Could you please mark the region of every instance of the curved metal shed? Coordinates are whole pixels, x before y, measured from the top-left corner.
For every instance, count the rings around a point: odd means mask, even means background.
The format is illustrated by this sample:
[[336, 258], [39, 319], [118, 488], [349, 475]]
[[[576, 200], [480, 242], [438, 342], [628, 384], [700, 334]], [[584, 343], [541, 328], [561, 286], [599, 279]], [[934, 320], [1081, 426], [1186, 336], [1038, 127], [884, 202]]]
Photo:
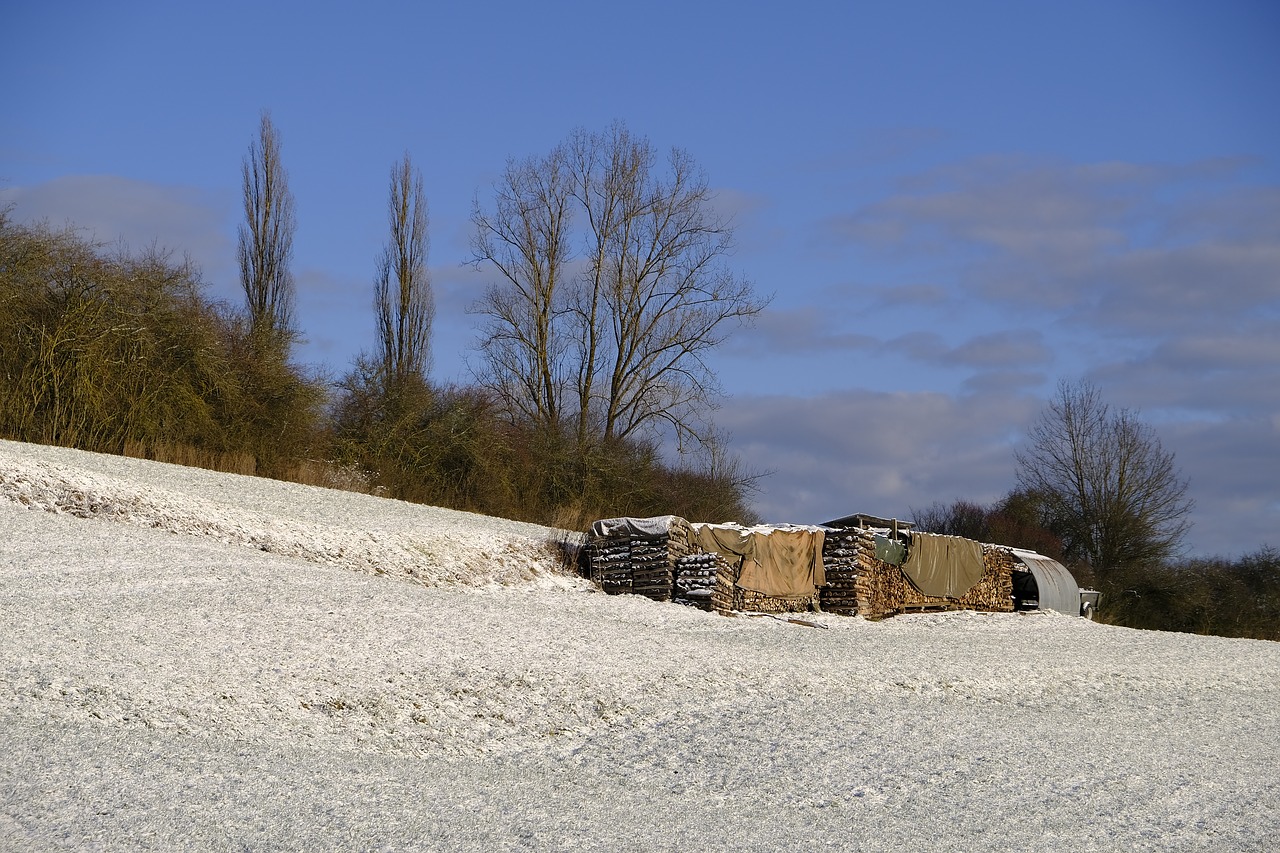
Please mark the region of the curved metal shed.
[[1081, 611], [1081, 602], [1080, 589], [1071, 573], [1059, 562], [1034, 552], [1015, 548], [1011, 549], [1014, 556], [1028, 568], [1035, 579], [1038, 588], [1039, 609], [1044, 610], [1053, 610], [1077, 617]]

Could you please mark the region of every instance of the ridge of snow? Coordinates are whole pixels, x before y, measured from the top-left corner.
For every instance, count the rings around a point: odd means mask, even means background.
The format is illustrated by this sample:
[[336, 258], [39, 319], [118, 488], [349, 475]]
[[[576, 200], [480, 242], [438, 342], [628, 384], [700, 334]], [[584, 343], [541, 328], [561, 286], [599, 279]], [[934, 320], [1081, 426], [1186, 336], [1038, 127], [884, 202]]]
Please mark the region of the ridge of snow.
[[[357, 494], [275, 481], [253, 483], [272, 498], [265, 506], [243, 506], [225, 486], [238, 477], [183, 467], [59, 448], [0, 441], [0, 497], [33, 509], [160, 529], [368, 573], [397, 575], [426, 585], [457, 584], [479, 586], [535, 582], [581, 584], [562, 572], [548, 543], [573, 534], [539, 526]], [[306, 505], [318, 501], [345, 504], [341, 524], [311, 518]], [[165, 486], [157, 486], [136, 475], [151, 466], [164, 473]]]

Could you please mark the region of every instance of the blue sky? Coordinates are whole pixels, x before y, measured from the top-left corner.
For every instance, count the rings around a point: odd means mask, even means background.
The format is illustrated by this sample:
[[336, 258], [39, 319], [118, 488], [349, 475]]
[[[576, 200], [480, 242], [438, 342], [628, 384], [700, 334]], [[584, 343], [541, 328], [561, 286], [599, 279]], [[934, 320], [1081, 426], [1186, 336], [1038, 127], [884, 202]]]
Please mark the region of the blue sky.
[[1191, 552], [1233, 554], [1280, 542], [1280, 4], [1267, 2], [747, 3], [228, 3], [45, 2], [0, 9], [0, 73], [9, 84], [0, 114], [0, 197], [19, 219], [74, 223], [101, 238], [186, 251], [201, 265], [211, 294], [234, 300], [239, 168], [265, 108], [277, 124], [298, 212], [295, 260], [302, 359], [340, 374], [373, 339], [372, 274], [384, 238], [387, 172], [406, 150], [422, 170], [431, 213], [431, 265], [437, 296], [434, 379], [465, 383], [475, 320], [464, 311], [490, 278], [466, 266], [472, 199], [485, 203], [507, 158], [543, 154], [577, 127], [598, 131], [618, 119], [659, 147], [681, 146], [702, 166], [738, 236], [731, 266], [775, 300], [754, 328], [737, 331], [713, 362], [727, 394], [714, 418], [747, 468], [771, 471], [755, 503], [769, 520], [815, 522], [857, 511], [904, 516], [935, 501], [996, 499], [1014, 484], [1013, 449], [1060, 378], [1093, 380], [1113, 405], [1138, 409], [1178, 458], [1195, 498]]

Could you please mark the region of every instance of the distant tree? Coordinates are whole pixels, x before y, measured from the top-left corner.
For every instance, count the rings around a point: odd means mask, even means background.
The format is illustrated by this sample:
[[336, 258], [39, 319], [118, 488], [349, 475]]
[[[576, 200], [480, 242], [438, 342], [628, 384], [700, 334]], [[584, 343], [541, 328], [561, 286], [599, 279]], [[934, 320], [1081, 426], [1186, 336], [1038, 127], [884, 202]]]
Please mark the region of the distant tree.
[[927, 532], [958, 536], [979, 541], [1032, 550], [1055, 559], [1063, 559], [1062, 543], [1043, 523], [1043, 502], [1037, 494], [1015, 488], [993, 504], [985, 505], [958, 498], [950, 504], [936, 502], [923, 509], [909, 508], [915, 529]]
[[[1028, 549], [1059, 561], [1066, 560], [1061, 539], [1048, 528], [1044, 508], [1045, 502], [1039, 494], [1022, 489], [1013, 489], [992, 507], [987, 518], [990, 541], [1010, 546]], [[1088, 584], [1091, 580], [1091, 573], [1086, 566], [1072, 564], [1078, 581]]]
[[215, 455], [238, 450], [231, 428], [240, 394], [229, 360], [226, 317], [201, 298], [199, 273], [192, 264], [155, 247], [132, 253], [122, 246], [109, 250], [68, 229], [54, 231], [43, 225], [27, 227], [0, 221], [0, 377], [0, 434], [21, 440], [72, 446], [102, 452], [143, 451], [161, 445], [187, 445]]
[[428, 242], [428, 212], [421, 174], [412, 165], [410, 156], [408, 152], [393, 168], [389, 187], [388, 208], [389, 238], [381, 256], [375, 287], [375, 306], [381, 350], [381, 368], [388, 384], [400, 388], [408, 381], [425, 382], [430, 360], [430, 336], [434, 313], [434, 298], [427, 267]]
[[[768, 302], [721, 264], [732, 247], [733, 228], [714, 213], [709, 185], [687, 152], [672, 149], [661, 170], [653, 146], [617, 123], [601, 134], [578, 131], [546, 157], [510, 162], [497, 186], [494, 212], [474, 207], [473, 263], [493, 268], [500, 277], [473, 310], [487, 318], [482, 346], [485, 383], [499, 394], [512, 413], [551, 426], [569, 425], [580, 445], [629, 439], [668, 430], [680, 441], [702, 441], [711, 435], [707, 415], [718, 387], [705, 357], [724, 340], [732, 324], [754, 318]], [[581, 255], [572, 255], [572, 237], [580, 239]]]
[[267, 111], [261, 115], [258, 138], [250, 147], [242, 165], [243, 206], [245, 218], [238, 235], [238, 256], [241, 282], [246, 298], [246, 309], [251, 333], [254, 340], [285, 343], [292, 334], [294, 283], [290, 269], [295, 228], [294, 201], [280, 155], [280, 138]]
[[1129, 627], [1280, 641], [1280, 552], [1267, 546], [1234, 561], [1219, 557], [1203, 557], [1167, 563], [1123, 567], [1109, 576], [1103, 599], [1110, 598], [1109, 605], [1104, 604], [1107, 621]]
[[1128, 409], [1112, 410], [1102, 399], [1098, 388], [1086, 382], [1061, 382], [1056, 394], [1030, 430], [1025, 448], [1016, 453], [1019, 483], [1024, 489], [1041, 497], [1049, 526], [1062, 540], [1067, 558], [1086, 562], [1100, 576], [1124, 566], [1158, 563], [1175, 555], [1190, 524], [1186, 518], [1193, 504], [1186, 496], [1188, 484], [1174, 464], [1174, 454], [1165, 451], [1152, 429]]
[[958, 536], [982, 542], [990, 541], [990, 516], [994, 510], [982, 505], [964, 500], [957, 500], [948, 505], [937, 501], [923, 509], [909, 508], [915, 529], [936, 534]]

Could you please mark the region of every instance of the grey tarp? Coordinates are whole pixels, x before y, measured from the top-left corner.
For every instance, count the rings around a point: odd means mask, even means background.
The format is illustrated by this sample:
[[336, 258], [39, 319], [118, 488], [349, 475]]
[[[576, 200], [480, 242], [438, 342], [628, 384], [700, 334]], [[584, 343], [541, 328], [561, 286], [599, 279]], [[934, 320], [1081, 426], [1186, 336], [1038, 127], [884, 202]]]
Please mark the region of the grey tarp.
[[1012, 549], [1013, 554], [1030, 570], [1036, 581], [1038, 589], [1039, 609], [1056, 611], [1072, 615], [1079, 615], [1081, 610], [1081, 601], [1080, 590], [1072, 574], [1059, 562], [1034, 552], [1020, 549]]
[[924, 595], [956, 599], [964, 595], [980, 581], [984, 570], [981, 543], [964, 538], [912, 531], [911, 543], [902, 571]]
[[676, 516], [669, 515], [660, 517], [640, 518], [623, 517], [598, 520], [592, 524], [591, 533], [598, 537], [610, 537], [624, 535], [655, 537], [667, 535], [673, 525], [684, 520]]
[[741, 558], [742, 566], [737, 585], [766, 595], [783, 598], [813, 597], [816, 593], [816, 587], [825, 584], [825, 574], [821, 558], [824, 537], [821, 529], [814, 527], [774, 527], [762, 525], [750, 528], [725, 524], [694, 524], [698, 545], [705, 551], [716, 552], [730, 558]]

